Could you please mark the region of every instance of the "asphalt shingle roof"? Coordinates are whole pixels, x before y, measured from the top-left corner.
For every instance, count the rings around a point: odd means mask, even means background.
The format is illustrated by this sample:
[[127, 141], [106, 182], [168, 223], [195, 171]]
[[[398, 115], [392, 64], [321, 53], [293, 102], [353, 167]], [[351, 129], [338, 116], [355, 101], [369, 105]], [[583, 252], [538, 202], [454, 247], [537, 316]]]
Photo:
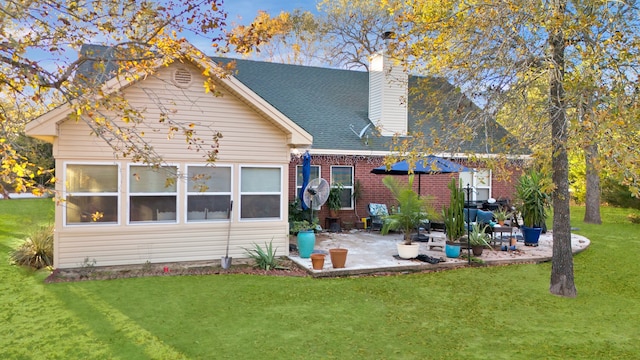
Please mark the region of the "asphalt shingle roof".
[[[368, 118], [369, 76], [367, 72], [236, 59], [213, 57], [216, 62], [236, 61], [236, 70], [233, 75], [246, 86], [312, 135], [314, 149], [342, 150], [346, 155], [352, 151], [386, 151], [390, 149], [391, 137], [380, 136]], [[438, 78], [409, 76], [409, 95], [408, 128], [411, 132], [422, 131], [427, 141], [434, 139], [453, 139], [446, 135], [465, 114], [461, 112], [458, 117], [455, 107], [464, 104], [463, 112], [471, 111], [481, 113], [480, 109], [462, 95], [449, 82]], [[483, 119], [466, 140], [441, 141], [433, 151], [446, 152], [497, 153], [501, 152], [522, 153], [514, 137], [492, 119]], [[113, 60], [115, 56], [108, 47], [95, 45], [84, 45], [81, 52], [93, 54], [96, 58], [106, 57], [105, 68], [97, 82], [107, 81], [105, 77], [114, 75], [117, 66]], [[81, 65], [77, 72], [89, 79], [95, 79], [95, 71], [92, 60]], [[449, 105], [442, 99], [451, 99], [452, 94], [459, 98]], [[361, 139], [357, 134], [366, 128], [364, 135]]]
[[[368, 117], [368, 104], [369, 76], [367, 72], [236, 59], [214, 58], [215, 61], [236, 61], [236, 70], [234, 76], [277, 109], [307, 131], [314, 137], [313, 148], [317, 149], [352, 150], [388, 151], [391, 137], [378, 136]], [[452, 118], [450, 108], [445, 105], [437, 110], [430, 106], [429, 99], [437, 98], [441, 94], [440, 99], [456, 93], [455, 88], [447, 82], [441, 79], [411, 76], [409, 82], [410, 89], [422, 88], [430, 94], [426, 98], [413, 91], [409, 91], [409, 131], [421, 130], [425, 134], [444, 134], [456, 120]], [[486, 126], [487, 131], [483, 128], [476, 129], [476, 133], [482, 135], [472, 137], [466, 141], [458, 141], [456, 152], [497, 153], [501, 150], [495, 145], [515, 144], [515, 139], [507, 131], [494, 121], [482, 121], [482, 127]], [[358, 132], [370, 125], [362, 140], [350, 128]], [[465, 103], [472, 111], [481, 112], [467, 98]], [[453, 148], [444, 143], [438, 151], [451, 151]], [[437, 111], [442, 112], [437, 116], [432, 115]]]

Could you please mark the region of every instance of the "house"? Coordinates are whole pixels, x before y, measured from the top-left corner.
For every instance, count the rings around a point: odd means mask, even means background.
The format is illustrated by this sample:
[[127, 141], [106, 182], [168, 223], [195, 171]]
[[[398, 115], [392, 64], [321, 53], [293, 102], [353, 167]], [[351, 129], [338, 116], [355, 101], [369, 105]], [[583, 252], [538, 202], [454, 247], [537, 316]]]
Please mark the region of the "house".
[[[343, 222], [354, 223], [367, 216], [367, 204], [372, 202], [393, 205], [393, 197], [382, 183], [383, 175], [372, 174], [370, 170], [383, 164], [384, 157], [390, 154], [393, 135], [421, 130], [425, 134], [433, 134], [445, 140], [447, 127], [459, 121], [452, 113], [429, 115], [427, 121], [421, 121], [431, 110], [429, 104], [438, 101], [448, 92], [455, 92], [454, 87], [444, 80], [417, 76], [408, 76], [382, 52], [373, 58], [370, 72], [355, 71], [244, 60], [235, 60], [237, 72], [235, 77], [313, 136], [313, 145], [309, 150], [312, 157], [312, 177], [325, 177], [331, 184], [340, 183], [344, 186], [342, 199], [343, 207], [339, 215]], [[475, 169], [472, 173], [424, 175], [414, 181], [414, 187], [435, 198], [435, 205], [437, 209], [450, 202], [447, 185], [452, 177], [458, 178], [463, 185], [469, 184], [473, 190], [470, 195], [472, 201], [481, 202], [491, 198], [500, 199], [513, 199], [514, 182], [526, 150], [520, 150], [515, 138], [491, 118], [484, 121], [471, 139], [433, 153]], [[508, 151], [512, 155], [507, 166], [516, 174], [508, 177], [499, 176], [476, 161], [470, 161], [467, 154], [472, 153], [479, 157], [492, 157]], [[300, 152], [294, 152], [289, 171], [289, 198], [292, 202], [298, 195], [302, 181]], [[462, 104], [474, 111], [482, 111], [460, 93], [456, 105]], [[356, 201], [351, 196], [357, 181], [362, 190], [362, 197]], [[323, 208], [318, 214], [322, 226], [328, 210]], [[216, 61], [230, 61], [217, 57]]]
[[[56, 189], [63, 199], [56, 207], [54, 265], [59, 268], [79, 267], [87, 259], [101, 266], [219, 259], [225, 255], [227, 238], [230, 242], [229, 257], [245, 257], [245, 248], [272, 241], [279, 255], [288, 255], [288, 203], [296, 198], [301, 182], [300, 155], [307, 150], [312, 154], [312, 175], [344, 185], [342, 222], [354, 222], [367, 215], [366, 208], [368, 202], [393, 204], [391, 195], [382, 184], [382, 176], [370, 173], [372, 169], [382, 164], [394, 134], [405, 134], [421, 126], [426, 134], [436, 132], [436, 121], [419, 124], [420, 113], [428, 110], [429, 100], [410, 91], [425, 81], [436, 82], [440, 90], [455, 91], [446, 81], [404, 75], [383, 53], [372, 60], [371, 73], [235, 59], [237, 72], [231, 77], [214, 80], [223, 96], [217, 97], [203, 91], [202, 59], [189, 59], [159, 67], [154, 75], [136, 79], [114, 78], [105, 82], [104, 87], [121, 91], [132, 105], [145, 111], [145, 119], [159, 118], [168, 106], [181, 120], [193, 122], [201, 137], [214, 130], [222, 133], [219, 156], [214, 167], [205, 164], [200, 154], [187, 149], [183, 141], [168, 138], [163, 124], [145, 121], [145, 140], [165, 158], [166, 166], [155, 169], [118, 157], [104, 140], [88, 135], [94, 131], [83, 122], [76, 122], [65, 104], [41, 116], [27, 125], [27, 134], [53, 143], [57, 177]], [[513, 184], [508, 180], [498, 180], [490, 171], [481, 169], [471, 174], [446, 174], [422, 176], [421, 193], [435, 196], [439, 205], [449, 202], [447, 184], [453, 175], [474, 187], [474, 200], [512, 196]], [[482, 134], [461, 145], [461, 149], [491, 156], [487, 151], [489, 142], [506, 144], [515, 142], [504, 129], [492, 121], [486, 121]], [[438, 154], [472, 166], [462, 152]], [[362, 198], [356, 201], [351, 195], [359, 182], [363, 190]], [[444, 117], [439, 124], [451, 123], [457, 119]], [[194, 178], [204, 178], [204, 187], [194, 182]], [[226, 62], [230, 59], [212, 58], [205, 61]], [[464, 106], [475, 106], [462, 95]], [[319, 214], [322, 221], [327, 214], [324, 208]]]
[[[70, 113], [71, 107], [63, 105], [41, 116], [28, 124], [26, 130], [28, 135], [53, 143], [57, 180], [56, 189], [62, 199], [55, 208], [54, 266], [58, 268], [80, 267], [86, 261], [94, 262], [97, 266], [210, 260], [225, 257], [227, 238], [230, 238], [229, 257], [246, 257], [244, 249], [271, 242], [281, 256], [288, 253], [288, 223], [287, 218], [289, 166], [291, 149], [309, 147], [312, 143], [312, 136], [233, 77], [217, 80], [217, 89], [223, 96], [215, 96], [203, 90], [204, 78], [199, 60], [175, 62], [168, 66], [160, 65], [154, 75], [136, 80], [111, 79], [104, 86], [121, 91], [132, 106], [145, 110], [145, 119], [159, 119], [166, 106], [183, 120], [192, 122], [201, 136], [206, 137], [208, 132], [219, 131], [225, 135], [220, 141], [220, 153], [214, 166], [207, 166], [201, 154], [188, 149], [184, 139], [168, 139], [166, 127], [157, 121], [145, 122], [145, 139], [158, 153], [163, 154], [166, 165], [156, 170], [117, 156], [105, 141], [91, 134], [93, 130], [84, 122], [75, 120]], [[205, 187], [195, 181], [197, 177], [203, 179]]]

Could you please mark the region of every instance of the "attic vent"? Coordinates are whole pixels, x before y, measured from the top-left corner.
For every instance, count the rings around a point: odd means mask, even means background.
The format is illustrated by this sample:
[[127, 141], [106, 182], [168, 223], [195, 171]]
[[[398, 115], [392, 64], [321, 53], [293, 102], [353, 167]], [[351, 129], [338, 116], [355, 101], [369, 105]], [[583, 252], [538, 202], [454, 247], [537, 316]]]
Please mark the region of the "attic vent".
[[175, 85], [182, 88], [186, 88], [187, 87], [191, 84], [192, 80], [192, 75], [190, 71], [188, 69], [184, 68], [180, 68], [176, 69], [173, 75], [173, 81]]

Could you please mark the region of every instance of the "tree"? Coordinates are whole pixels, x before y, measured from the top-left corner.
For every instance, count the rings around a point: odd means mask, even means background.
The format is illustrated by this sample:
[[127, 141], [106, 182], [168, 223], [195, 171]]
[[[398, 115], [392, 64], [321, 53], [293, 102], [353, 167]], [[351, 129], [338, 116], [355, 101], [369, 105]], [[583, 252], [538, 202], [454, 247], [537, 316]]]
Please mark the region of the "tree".
[[[626, 166], [637, 170], [637, 164], [626, 155], [630, 149], [637, 159], [637, 141], [629, 137], [639, 134], [637, 117], [630, 116], [637, 108], [637, 99], [633, 97], [634, 81], [637, 77], [638, 23], [632, 15], [637, 13], [636, 2], [588, 2], [552, 0], [538, 3], [516, 0], [490, 1], [416, 1], [409, 4], [392, 1], [385, 2], [399, 20], [397, 56], [405, 59], [411, 70], [444, 77], [478, 102], [483, 104], [483, 112], [494, 116], [507, 107], [518, 115], [518, 121], [533, 120], [532, 125], [543, 118], [541, 102], [513, 101], [519, 97], [531, 100], [540, 95], [546, 105], [546, 121], [540, 123], [549, 131], [551, 146], [547, 146], [553, 182], [554, 230], [554, 251], [550, 291], [561, 296], [575, 296], [570, 238], [567, 146], [575, 145], [585, 149], [595, 144]], [[469, 132], [482, 123], [482, 119], [467, 109], [456, 107], [458, 118], [464, 119]], [[588, 53], [584, 44], [596, 28], [601, 35], [598, 39], [605, 44]], [[605, 133], [609, 133], [609, 137], [622, 140], [617, 146], [610, 141], [602, 143]], [[637, 178], [637, 174], [625, 176], [630, 185]], [[596, 119], [600, 126], [591, 126]], [[588, 99], [603, 98], [598, 102]], [[614, 126], [618, 121], [623, 126]]]
[[[204, 39], [210, 45], [216, 47], [225, 41], [237, 47], [251, 49], [254, 44], [246, 44], [223, 33], [226, 15], [222, 8], [222, 0], [165, 0], [161, 1], [115, 0], [100, 0], [82, 3], [72, 1], [18, 0], [0, 3], [0, 99], [4, 99], [19, 114], [35, 114], [31, 109], [45, 109], [49, 105], [69, 106], [76, 120], [87, 122], [94, 133], [112, 146], [116, 154], [153, 165], [161, 162], [162, 158], [146, 143], [140, 126], [145, 122], [163, 123], [169, 136], [182, 135], [190, 147], [201, 150], [205, 159], [212, 162], [216, 159], [220, 134], [212, 128], [207, 139], [200, 138], [193, 129], [193, 124], [182, 121], [168, 110], [158, 119], [145, 119], [145, 110], [131, 107], [120, 94], [104, 86], [107, 79], [117, 76], [124, 81], [134, 81], [153, 74], [161, 66], [187, 58], [206, 66], [203, 73], [209, 77], [202, 90], [216, 94], [214, 78], [226, 76], [229, 69], [205, 65], [206, 56], [196, 48], [186, 45], [186, 36]], [[36, 185], [32, 180], [38, 172], [24, 156], [16, 151], [15, 137], [5, 136], [12, 131], [19, 131], [20, 127], [15, 125], [20, 117], [2, 116], [2, 128], [14, 130], [4, 132], [2, 139], [2, 181], [13, 183], [15, 190], [23, 191]], [[81, 51], [81, 47], [86, 44], [104, 45], [104, 51], [93, 50]], [[269, 31], [260, 33], [250, 32], [253, 36], [249, 38], [258, 44]]]
[[307, 11], [296, 10], [291, 13], [282, 13], [273, 17], [263, 12], [259, 13], [250, 26], [238, 26], [232, 32], [240, 38], [246, 38], [242, 33], [251, 28], [267, 28], [276, 29], [268, 41], [260, 44], [258, 58], [292, 64], [320, 64], [351, 69], [368, 69], [370, 56], [384, 48], [384, 42], [381, 35], [393, 27], [393, 19], [384, 8], [380, 7], [379, 2], [371, 0], [323, 0], [318, 3], [319, 14], [315, 16]]

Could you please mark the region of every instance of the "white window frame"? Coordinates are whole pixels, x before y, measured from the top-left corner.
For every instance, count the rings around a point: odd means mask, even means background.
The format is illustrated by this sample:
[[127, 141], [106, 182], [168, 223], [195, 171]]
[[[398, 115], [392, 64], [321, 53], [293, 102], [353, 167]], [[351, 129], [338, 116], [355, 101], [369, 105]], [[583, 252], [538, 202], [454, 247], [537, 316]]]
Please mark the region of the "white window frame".
[[[224, 221], [226, 222], [230, 220], [229, 218], [218, 218], [199, 220], [188, 220], [189, 204], [189, 196], [208, 195], [216, 196], [223, 195], [228, 195], [231, 201], [233, 201], [234, 180], [233, 165], [222, 165], [216, 164], [215, 168], [229, 168], [230, 172], [230, 188], [228, 192], [212, 191], [192, 191], [189, 187], [189, 168], [206, 168], [211, 166], [200, 164], [186, 164], [185, 171], [184, 187], [185, 189], [184, 214], [184, 220], [186, 224], [207, 222]], [[230, 218], [233, 214], [229, 214]]]
[[[176, 169], [175, 192], [132, 192], [130, 181], [132, 174], [132, 167], [149, 167], [147, 165], [136, 163], [127, 164], [126, 184], [127, 188], [126, 197], [126, 202], [127, 224], [137, 226], [165, 224], [177, 224], [181, 214], [179, 195], [181, 192], [181, 180], [179, 182], [181, 169], [179, 165], [170, 163], [160, 167], [171, 167]], [[169, 196], [171, 195], [175, 196], [176, 202], [176, 213], [175, 220], [163, 220], [139, 221], [131, 222], [131, 196]]]
[[[354, 208], [353, 193], [354, 189], [355, 175], [354, 173], [355, 171], [353, 166], [345, 165], [332, 165], [330, 171], [331, 183], [332, 188], [335, 182], [334, 177], [334, 168], [351, 168], [351, 185], [341, 184], [344, 190], [348, 190], [350, 194], [349, 199], [350, 199], [349, 206], [342, 206], [340, 210], [353, 210]], [[343, 205], [345, 204], [340, 204]]]
[[[239, 167], [238, 192], [238, 205], [234, 211], [237, 216], [238, 221], [243, 222], [254, 222], [258, 221], [263, 222], [278, 221], [282, 221], [284, 208], [283, 201], [285, 195], [284, 192], [284, 188], [286, 179], [284, 178], [285, 174], [284, 168], [283, 166], [259, 164], [241, 164]], [[242, 185], [243, 168], [279, 169], [280, 173], [280, 189], [276, 192], [243, 192]], [[242, 199], [243, 195], [279, 195], [279, 213], [278, 217], [252, 218], [242, 218]]]
[[[460, 172], [459, 178], [463, 191], [467, 185], [469, 180], [472, 182], [468, 184], [472, 187], [470, 202], [471, 201], [479, 201], [477, 196], [479, 189], [488, 190], [488, 198], [492, 198], [492, 173], [490, 169], [475, 169], [470, 172]], [[484, 201], [488, 199], [482, 199], [480, 201]], [[486, 184], [483, 180], [486, 179]], [[466, 198], [466, 190], [465, 193]]]
[[[90, 196], [94, 197], [98, 196], [111, 197], [115, 196], [117, 199], [117, 220], [114, 222], [76, 222], [69, 224], [67, 222], [67, 202], [64, 203], [64, 211], [62, 211], [62, 219], [63, 227], [75, 227], [98, 226], [115, 226], [120, 225], [122, 215], [121, 212], [121, 188], [122, 184], [121, 179], [121, 167], [119, 163], [111, 162], [63, 162], [63, 195], [64, 199], [74, 196]], [[84, 165], [107, 166], [115, 166], [117, 170], [117, 192], [72, 192], [68, 191], [67, 167], [70, 165]]]
[[[298, 173], [301, 172], [302, 166], [303, 165], [297, 165], [296, 168], [296, 172], [295, 176], [296, 180], [296, 185], [295, 190], [296, 188], [295, 194], [295, 198], [298, 199], [302, 186], [301, 182], [300, 184], [299, 182]], [[309, 180], [310, 181], [314, 179], [313, 174], [313, 169], [316, 168], [318, 169], [318, 176], [315, 178], [321, 178], [321, 170], [322, 170], [320, 165], [311, 165], [311, 176]]]

